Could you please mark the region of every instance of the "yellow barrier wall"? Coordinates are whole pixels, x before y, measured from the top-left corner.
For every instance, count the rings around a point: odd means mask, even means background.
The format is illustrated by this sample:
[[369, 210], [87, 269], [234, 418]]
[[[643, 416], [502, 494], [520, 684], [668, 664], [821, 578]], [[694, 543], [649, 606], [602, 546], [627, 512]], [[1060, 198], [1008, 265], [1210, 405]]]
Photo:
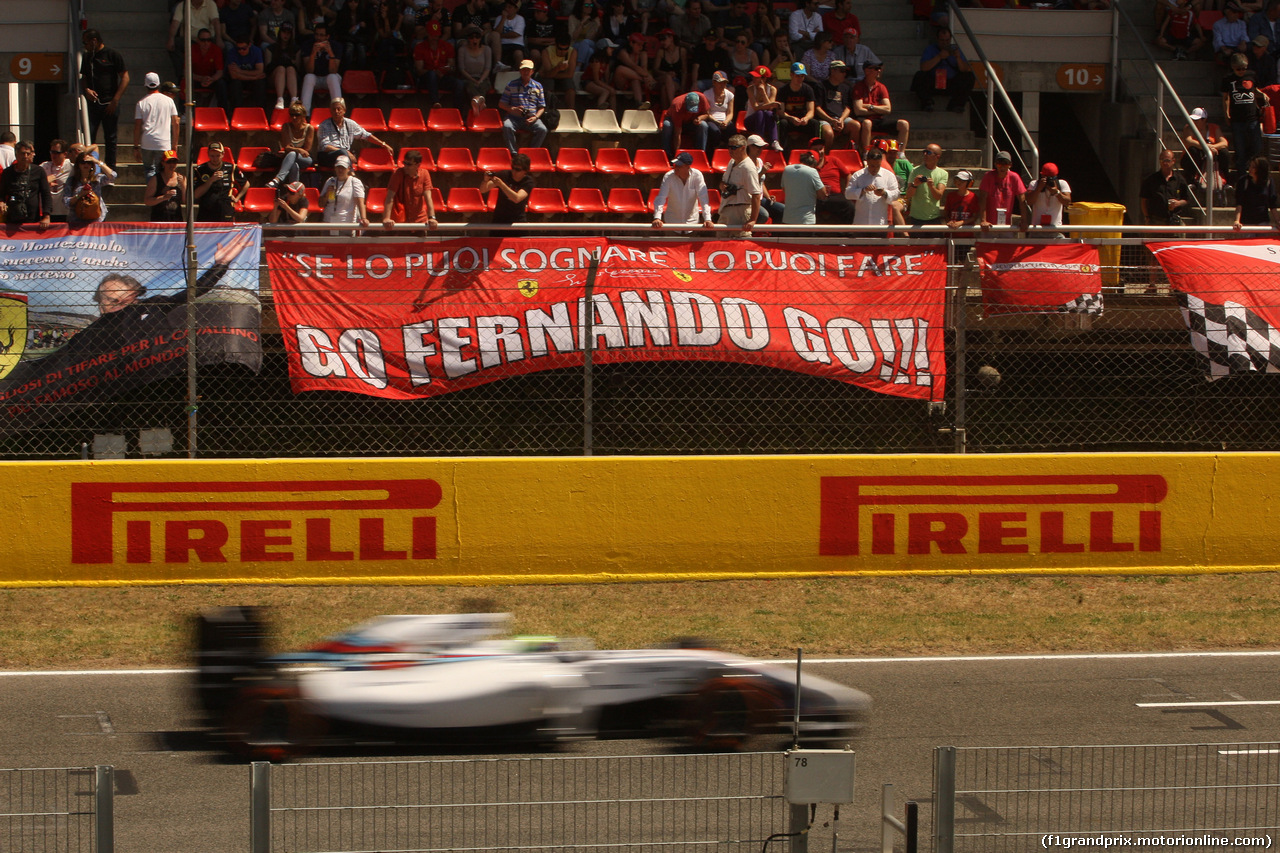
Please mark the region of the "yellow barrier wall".
[[1280, 564], [1274, 532], [1280, 507], [1280, 454], [1082, 454], [1078, 455], [689, 457], [510, 459], [413, 459], [0, 463], [8, 494], [0, 527], [0, 585], [232, 582], [478, 583], [891, 574], [1196, 572], [1272, 570]]

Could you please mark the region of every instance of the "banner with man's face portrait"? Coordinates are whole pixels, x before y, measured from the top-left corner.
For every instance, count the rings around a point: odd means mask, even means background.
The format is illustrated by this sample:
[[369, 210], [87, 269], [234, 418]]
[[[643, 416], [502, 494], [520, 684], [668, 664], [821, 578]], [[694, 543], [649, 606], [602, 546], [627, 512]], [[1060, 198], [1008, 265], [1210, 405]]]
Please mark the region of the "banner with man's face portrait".
[[110, 400], [132, 389], [186, 370], [188, 309], [195, 310], [198, 364], [234, 363], [258, 372], [262, 363], [258, 272], [262, 230], [257, 226], [201, 225], [195, 233], [198, 278], [194, 298], [188, 303], [185, 226], [178, 224], [98, 224], [77, 228], [53, 227], [41, 232], [26, 229], [0, 234], [0, 432], [27, 428], [55, 416], [62, 406]]

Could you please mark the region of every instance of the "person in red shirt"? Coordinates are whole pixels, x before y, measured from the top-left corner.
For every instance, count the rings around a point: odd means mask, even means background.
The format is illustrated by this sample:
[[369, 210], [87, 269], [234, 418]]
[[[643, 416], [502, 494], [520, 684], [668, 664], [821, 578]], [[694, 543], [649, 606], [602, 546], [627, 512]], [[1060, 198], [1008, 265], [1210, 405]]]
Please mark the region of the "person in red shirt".
[[[710, 101], [701, 93], [692, 91], [674, 98], [664, 115], [661, 130], [662, 145], [669, 158], [674, 158], [676, 151], [681, 148], [705, 150], [708, 136], [708, 128], [706, 122], [710, 121]], [[687, 136], [683, 133], [687, 127], [689, 132]]]
[[1160, 47], [1173, 51], [1175, 60], [1185, 60], [1200, 49], [1205, 42], [1204, 33], [1198, 22], [1195, 9], [1192, 8], [1191, 0], [1178, 0], [1177, 7], [1170, 9], [1165, 17], [1157, 36], [1156, 43]]
[[450, 43], [441, 38], [442, 27], [439, 21], [433, 19], [427, 26], [427, 38], [414, 48], [413, 57], [415, 72], [417, 76], [419, 88], [427, 90], [431, 104], [436, 105], [439, 100], [440, 81], [447, 77], [452, 77], [454, 70], [455, 49]]
[[203, 27], [198, 34], [192, 50], [192, 75], [197, 89], [207, 89], [212, 91], [216, 106], [225, 108], [228, 103], [225, 76], [223, 51], [216, 45], [212, 31]]
[[851, 173], [842, 163], [826, 156], [826, 146], [820, 137], [810, 140], [809, 147], [816, 159], [816, 169], [827, 193], [827, 198], [818, 200], [816, 210], [820, 224], [847, 224], [852, 221], [854, 206], [844, 195], [844, 189], [848, 182]]
[[853, 103], [852, 116], [859, 124], [859, 150], [864, 154], [870, 148], [872, 133], [896, 134], [898, 150], [905, 151], [909, 140], [909, 122], [903, 118], [895, 120], [891, 117], [892, 107], [888, 89], [881, 81], [883, 62], [864, 64], [864, 78], [854, 86], [851, 97]]
[[973, 175], [968, 170], [960, 170], [954, 174], [955, 189], [947, 194], [943, 207], [943, 219], [948, 228], [956, 229], [977, 224], [981, 217], [978, 195], [971, 191]]
[[393, 173], [387, 188], [383, 225], [388, 228], [393, 228], [395, 223], [425, 223], [432, 230], [438, 226], [435, 214], [432, 192], [433, 186], [429, 173], [421, 167], [423, 156], [420, 151], [412, 150], [404, 154], [404, 165]]
[[823, 14], [824, 29], [832, 35], [833, 43], [841, 44], [844, 31], [852, 29], [861, 32], [858, 16], [852, 12], [853, 0], [837, 0], [835, 7], [832, 11]]
[[1020, 176], [1011, 170], [1012, 158], [1008, 151], [999, 151], [995, 157], [995, 168], [987, 173], [981, 182], [978, 194], [978, 205], [983, 214], [979, 226], [985, 231], [995, 225], [1012, 225], [1014, 213], [1021, 213], [1024, 227], [1030, 216], [1025, 201], [1025, 186]]

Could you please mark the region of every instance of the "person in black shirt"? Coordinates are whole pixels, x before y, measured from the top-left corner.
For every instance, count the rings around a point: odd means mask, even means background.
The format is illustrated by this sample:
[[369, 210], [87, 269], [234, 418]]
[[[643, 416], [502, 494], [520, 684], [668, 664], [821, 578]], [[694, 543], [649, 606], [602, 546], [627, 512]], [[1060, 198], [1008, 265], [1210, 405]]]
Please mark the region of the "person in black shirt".
[[1259, 156], [1252, 159], [1247, 166], [1247, 172], [1240, 178], [1235, 187], [1236, 213], [1233, 227], [1238, 230], [1244, 225], [1269, 225], [1276, 227], [1280, 222], [1277, 218], [1277, 194], [1270, 178], [1270, 163], [1266, 156]]
[[1234, 163], [1240, 170], [1254, 157], [1262, 152], [1261, 121], [1262, 108], [1266, 105], [1266, 97], [1259, 89], [1254, 75], [1248, 71], [1248, 61], [1243, 54], [1234, 54], [1231, 60], [1232, 73], [1226, 76], [1220, 85], [1223, 101], [1223, 111], [1231, 127], [1231, 134], [1235, 149]]
[[807, 146], [810, 139], [820, 136], [820, 127], [816, 115], [816, 103], [818, 98], [813, 86], [806, 80], [807, 70], [802, 62], [794, 62], [791, 67], [791, 81], [778, 89], [776, 100], [784, 106], [778, 125], [779, 134], [785, 148], [790, 136], [799, 135]]
[[230, 221], [234, 218], [235, 206], [248, 188], [248, 183], [242, 172], [233, 164], [224, 159], [225, 148], [222, 143], [215, 141], [209, 145], [209, 160], [195, 169], [193, 197], [198, 207], [196, 219], [202, 222], [221, 222]]
[[[498, 192], [491, 218], [493, 224], [508, 225], [514, 223], [527, 221], [526, 209], [529, 196], [536, 183], [529, 169], [531, 164], [527, 154], [517, 153], [511, 159], [511, 169], [496, 173], [486, 172], [480, 187], [481, 193], [487, 196], [490, 190], [496, 188]], [[522, 236], [514, 232], [502, 232], [498, 236], [511, 237]]]
[[820, 123], [822, 140], [828, 150], [836, 149], [839, 137], [846, 136], [852, 141], [860, 124], [851, 118], [853, 101], [852, 96], [852, 85], [847, 81], [848, 69], [842, 60], [831, 60], [829, 67], [829, 79], [823, 84], [822, 103], [816, 106], [816, 115]]
[[1140, 192], [1141, 207], [1146, 224], [1155, 225], [1184, 225], [1191, 199], [1190, 188], [1182, 173], [1174, 168], [1177, 157], [1173, 151], [1165, 149], [1160, 154], [1160, 169], [1143, 179]]
[[695, 90], [702, 92], [711, 88], [714, 71], [725, 71], [727, 75], [733, 65], [727, 51], [720, 46], [717, 32], [713, 28], [703, 35], [701, 43], [689, 52], [689, 61]]
[[130, 80], [124, 60], [120, 53], [104, 46], [99, 31], [90, 28], [83, 33], [82, 40], [84, 47], [80, 71], [81, 87], [86, 99], [90, 130], [90, 142], [97, 138], [98, 128], [102, 128], [105, 151], [105, 163], [114, 170], [117, 164], [116, 157], [118, 134], [119, 102]]
[[12, 164], [0, 174], [0, 213], [8, 225], [37, 223], [42, 230], [51, 222], [52, 196], [47, 177], [43, 169], [34, 166], [34, 147], [30, 142], [20, 141], [15, 146], [15, 158]]

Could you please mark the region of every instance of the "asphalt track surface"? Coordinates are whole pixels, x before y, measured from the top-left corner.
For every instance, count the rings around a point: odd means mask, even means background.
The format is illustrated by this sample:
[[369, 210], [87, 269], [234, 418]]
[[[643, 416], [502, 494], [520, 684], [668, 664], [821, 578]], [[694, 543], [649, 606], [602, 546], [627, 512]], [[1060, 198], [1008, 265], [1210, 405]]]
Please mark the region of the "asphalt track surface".
[[[840, 851], [878, 850], [880, 784], [893, 782], [900, 802], [911, 797], [927, 805], [931, 797], [932, 749], [938, 745], [995, 746], [1260, 742], [1280, 739], [1280, 652], [1179, 655], [1043, 656], [1003, 658], [871, 659], [807, 663], [806, 669], [866, 690], [876, 703], [870, 734], [857, 745], [857, 803], [842, 813]], [[102, 673], [0, 674], [0, 766], [12, 768], [114, 765], [117, 773], [116, 850], [137, 853], [249, 850], [249, 768], [222, 760], [194, 727], [184, 691], [187, 675], [169, 672], [160, 674]], [[639, 754], [663, 749], [663, 744], [637, 741], [574, 743], [568, 754]], [[340, 758], [405, 759], [405, 753], [345, 751]]]

